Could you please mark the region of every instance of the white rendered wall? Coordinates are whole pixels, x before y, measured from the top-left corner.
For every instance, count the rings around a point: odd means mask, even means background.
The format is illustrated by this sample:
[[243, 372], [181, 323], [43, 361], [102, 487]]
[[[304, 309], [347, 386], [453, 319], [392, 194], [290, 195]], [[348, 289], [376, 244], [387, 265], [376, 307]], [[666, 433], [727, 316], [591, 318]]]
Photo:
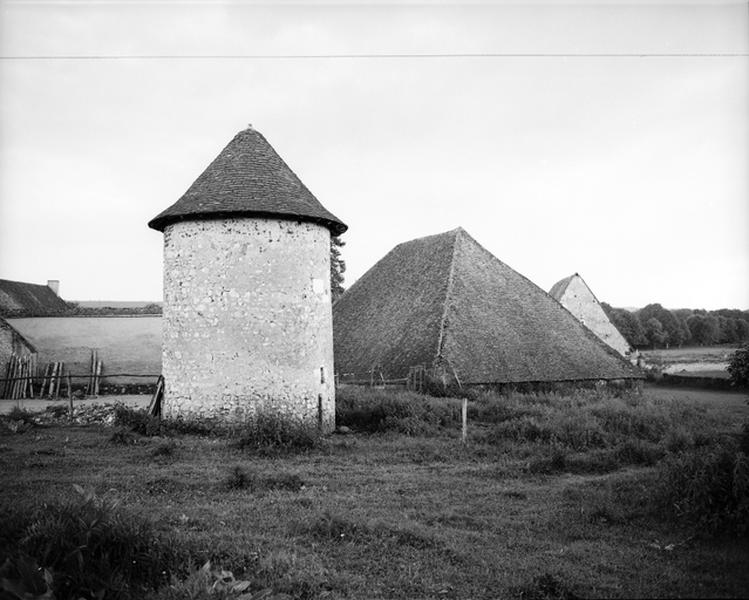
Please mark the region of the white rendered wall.
[[212, 416], [234, 422], [252, 418], [258, 412], [302, 420], [330, 430], [334, 427], [335, 412], [331, 299], [330, 292], [330, 231], [314, 223], [255, 218], [176, 222], [164, 230], [164, 282], [163, 373], [165, 380], [164, 416]]
[[628, 343], [611, 322], [603, 309], [591, 291], [579, 276], [573, 276], [563, 295], [560, 299], [560, 303], [576, 317], [589, 329], [608, 345], [624, 356], [629, 352], [630, 348]]

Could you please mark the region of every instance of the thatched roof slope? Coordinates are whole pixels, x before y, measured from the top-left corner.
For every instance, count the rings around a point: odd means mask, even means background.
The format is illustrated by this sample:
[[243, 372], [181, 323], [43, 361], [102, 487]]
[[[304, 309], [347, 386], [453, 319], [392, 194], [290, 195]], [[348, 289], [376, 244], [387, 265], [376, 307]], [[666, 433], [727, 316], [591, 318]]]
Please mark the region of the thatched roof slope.
[[465, 384], [540, 382], [632, 378], [640, 375], [544, 291], [493, 256], [463, 230], [459, 228], [445, 233], [415, 240], [398, 246], [364, 275], [333, 307], [336, 370], [340, 373], [365, 373], [374, 366], [387, 378], [405, 377], [410, 366], [444, 364]]
[[317, 222], [327, 227], [336, 235], [344, 232], [348, 228], [337, 217], [325, 209], [259, 132], [249, 128], [238, 133], [190, 187], [180, 199], [149, 222], [149, 227], [161, 231], [170, 223], [182, 220], [245, 216], [278, 217]]
[[43, 285], [0, 279], [0, 316], [9, 316], [34, 315], [38, 316], [62, 314], [68, 310], [66, 303], [46, 285]]
[[461, 232], [455, 260], [453, 288], [448, 306], [444, 354], [458, 374], [464, 373], [467, 381], [475, 383], [510, 382], [533, 382], [600, 379], [616, 379], [639, 376], [634, 370], [563, 307], [540, 288], [493, 256], [465, 232]]
[[455, 241], [455, 236], [443, 234], [418, 239], [398, 245], [350, 287], [334, 305], [333, 318], [336, 371], [340, 373], [356, 373], [362, 377], [373, 368], [393, 375], [407, 373], [410, 365], [431, 364], [436, 354]]

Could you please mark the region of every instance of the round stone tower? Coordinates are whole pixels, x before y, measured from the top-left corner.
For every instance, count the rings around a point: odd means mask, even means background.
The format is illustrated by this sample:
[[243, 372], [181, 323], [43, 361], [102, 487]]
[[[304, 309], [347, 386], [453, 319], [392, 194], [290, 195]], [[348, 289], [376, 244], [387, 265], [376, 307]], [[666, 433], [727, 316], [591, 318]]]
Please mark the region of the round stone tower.
[[291, 170], [260, 133], [250, 128], [239, 132], [178, 201], [149, 222], [150, 227], [164, 233], [163, 375], [165, 379], [164, 416], [210, 416], [238, 423], [261, 413], [316, 425], [329, 432], [334, 426], [335, 405], [330, 278], [330, 237], [344, 232], [347, 226], [325, 209]]

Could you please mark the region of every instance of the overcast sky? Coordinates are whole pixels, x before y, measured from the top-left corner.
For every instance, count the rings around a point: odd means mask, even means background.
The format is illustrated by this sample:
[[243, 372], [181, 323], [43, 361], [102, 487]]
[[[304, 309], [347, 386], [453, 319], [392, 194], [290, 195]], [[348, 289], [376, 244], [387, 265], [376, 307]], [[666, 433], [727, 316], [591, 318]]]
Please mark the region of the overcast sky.
[[248, 2], [0, 2], [0, 196], [0, 278], [42, 283], [59, 278], [64, 299], [160, 300], [162, 295], [162, 234], [146, 228], [147, 221], [177, 200], [235, 134], [252, 122], [325, 206], [350, 226], [344, 237], [348, 286], [399, 242], [461, 226], [501, 260], [547, 290], [559, 279], [578, 271], [601, 300], [629, 308], [657, 301], [671, 308], [749, 308], [749, 18], [746, 3], [483, 3], [468, 5], [409, 3], [260, 4]]

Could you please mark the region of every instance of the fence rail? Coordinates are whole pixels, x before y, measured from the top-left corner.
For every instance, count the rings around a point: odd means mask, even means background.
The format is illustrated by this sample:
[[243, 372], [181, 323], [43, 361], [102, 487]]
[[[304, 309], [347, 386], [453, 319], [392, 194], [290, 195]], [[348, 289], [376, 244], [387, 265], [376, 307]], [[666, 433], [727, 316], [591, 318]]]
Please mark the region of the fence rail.
[[98, 396], [101, 381], [122, 377], [138, 379], [153, 379], [156, 383], [162, 374], [124, 373], [98, 373], [93, 379], [91, 374], [75, 374], [64, 372], [61, 366], [56, 369], [47, 368], [44, 374], [34, 374], [28, 373], [0, 378], [0, 399], [8, 399], [12, 400], [41, 398], [60, 398], [63, 382], [68, 389], [68, 393], [72, 393], [72, 380], [86, 380], [85, 390], [86, 395]]
[[[116, 377], [150, 378], [157, 378], [162, 374], [141, 374], [115, 373], [111, 374], [107, 373], [100, 376], [102, 379]], [[44, 377], [41, 375], [36, 375], [34, 376], [29, 376], [5, 378], [0, 378], [0, 382], [14, 381], [31, 379], [34, 380], [40, 380]], [[72, 379], [88, 379], [91, 374], [76, 375], [78, 374], [67, 374], [62, 377], [68, 376]]]

